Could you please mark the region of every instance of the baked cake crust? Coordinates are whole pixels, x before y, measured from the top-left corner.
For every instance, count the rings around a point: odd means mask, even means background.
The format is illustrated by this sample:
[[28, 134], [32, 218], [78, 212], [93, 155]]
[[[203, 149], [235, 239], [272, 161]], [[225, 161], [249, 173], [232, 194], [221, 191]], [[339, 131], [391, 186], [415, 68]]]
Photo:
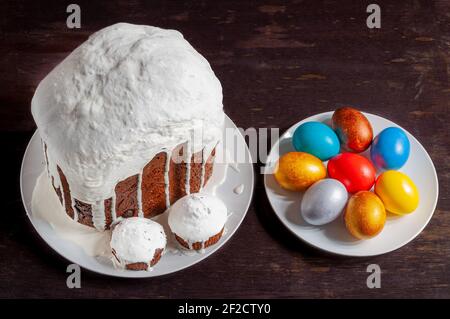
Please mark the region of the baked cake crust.
[[176, 234], [174, 234], [174, 235], [176, 239], [180, 244], [182, 246], [187, 249], [199, 250], [204, 249], [215, 244], [219, 241], [223, 234], [224, 228], [222, 228], [222, 230], [218, 233], [217, 234], [212, 236], [205, 241], [203, 242], [196, 242], [189, 245], [189, 243], [182, 238]]
[[[142, 271], [148, 270], [149, 266], [152, 267], [158, 263], [161, 258], [164, 249], [161, 248], [156, 250], [153, 258], [149, 263], [143, 262], [141, 262], [126, 264], [125, 267], [127, 270]], [[116, 257], [115, 252], [116, 251], [112, 250], [113, 255], [115, 259], [119, 262], [120, 262], [118, 258]]]
[[[189, 193], [197, 193], [206, 185], [212, 174], [215, 155], [215, 147], [206, 159], [202, 151], [192, 154], [189, 165], [183, 161], [177, 163], [173, 158], [176, 151], [178, 156], [183, 155], [183, 148], [180, 144], [172, 153], [168, 169], [168, 181], [166, 182], [164, 177], [166, 168], [167, 152], [160, 152], [144, 167], [140, 182], [138, 174], [129, 177], [116, 184], [115, 191], [115, 199], [109, 198], [104, 200], [104, 229], [110, 229], [111, 224], [118, 218], [138, 217], [142, 207], [142, 217], [151, 218], [163, 213], [168, 207], [180, 198], [188, 194], [186, 190], [186, 180], [189, 169]], [[55, 187], [54, 176], [50, 176], [53, 187], [68, 216], [78, 222], [87, 226], [95, 227], [93, 219], [92, 205], [77, 199], [71, 196], [70, 186], [61, 168], [57, 166], [58, 177], [61, 182], [59, 187]], [[49, 165], [46, 153], [47, 147], [44, 143], [47, 167]], [[115, 201], [115, 213], [111, 208]], [[140, 184], [140, 196], [137, 191]]]

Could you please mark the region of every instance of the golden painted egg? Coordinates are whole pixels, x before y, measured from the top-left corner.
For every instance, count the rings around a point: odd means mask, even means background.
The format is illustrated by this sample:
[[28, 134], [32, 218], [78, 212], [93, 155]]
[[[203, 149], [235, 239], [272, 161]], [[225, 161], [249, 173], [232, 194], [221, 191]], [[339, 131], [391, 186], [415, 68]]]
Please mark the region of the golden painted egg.
[[375, 186], [375, 192], [382, 200], [387, 211], [396, 214], [402, 215], [411, 213], [418, 207], [419, 201], [419, 193], [415, 184], [407, 175], [399, 171], [389, 170], [381, 174], [377, 179]]
[[274, 177], [282, 188], [293, 191], [301, 191], [305, 190], [315, 182], [326, 177], [326, 171], [325, 167], [320, 159], [310, 154], [302, 152], [289, 152], [280, 157], [275, 168]]
[[384, 227], [386, 218], [386, 212], [383, 203], [377, 195], [369, 191], [360, 191], [352, 196], [349, 200], [346, 207], [344, 215], [345, 224], [348, 231], [355, 237], [359, 239], [367, 239], [375, 236], [381, 232]]

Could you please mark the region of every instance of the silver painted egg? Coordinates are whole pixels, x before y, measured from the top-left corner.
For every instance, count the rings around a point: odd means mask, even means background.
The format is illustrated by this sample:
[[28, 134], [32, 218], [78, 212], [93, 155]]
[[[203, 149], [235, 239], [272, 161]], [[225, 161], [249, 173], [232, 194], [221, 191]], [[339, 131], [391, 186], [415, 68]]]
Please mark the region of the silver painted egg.
[[346, 204], [348, 197], [347, 191], [344, 185], [338, 180], [326, 178], [316, 182], [304, 193], [301, 204], [301, 215], [306, 222], [313, 225], [324, 225], [336, 219], [342, 212]]

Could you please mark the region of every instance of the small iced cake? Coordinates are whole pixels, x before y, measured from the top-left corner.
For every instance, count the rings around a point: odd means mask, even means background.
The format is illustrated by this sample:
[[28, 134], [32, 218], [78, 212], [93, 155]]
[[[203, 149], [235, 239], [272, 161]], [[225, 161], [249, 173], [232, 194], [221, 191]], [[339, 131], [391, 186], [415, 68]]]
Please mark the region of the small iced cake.
[[218, 242], [222, 235], [227, 218], [227, 209], [225, 205], [218, 197], [206, 194], [196, 193], [185, 196], [180, 199], [170, 208], [168, 222], [171, 230], [174, 234], [178, 242], [186, 249], [201, 250]]
[[120, 268], [132, 270], [150, 270], [160, 259], [166, 245], [166, 236], [163, 227], [158, 223], [148, 219], [137, 217], [131, 217], [124, 220], [114, 226], [110, 245], [112, 250], [114, 264]]

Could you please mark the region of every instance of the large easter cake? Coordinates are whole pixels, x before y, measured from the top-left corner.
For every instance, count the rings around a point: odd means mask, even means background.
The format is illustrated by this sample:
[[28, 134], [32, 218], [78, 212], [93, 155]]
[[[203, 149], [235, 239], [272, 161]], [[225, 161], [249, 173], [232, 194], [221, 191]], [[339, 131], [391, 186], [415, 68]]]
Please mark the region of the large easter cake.
[[152, 217], [162, 213], [175, 201], [187, 194], [199, 192], [211, 176], [216, 146], [222, 135], [224, 116], [222, 102], [222, 88], [208, 62], [176, 31], [121, 23], [110, 26], [95, 33], [51, 71], [38, 86], [32, 101], [32, 110], [43, 144], [48, 176], [67, 214], [80, 223], [102, 230], [108, 229], [115, 220], [121, 217]]

